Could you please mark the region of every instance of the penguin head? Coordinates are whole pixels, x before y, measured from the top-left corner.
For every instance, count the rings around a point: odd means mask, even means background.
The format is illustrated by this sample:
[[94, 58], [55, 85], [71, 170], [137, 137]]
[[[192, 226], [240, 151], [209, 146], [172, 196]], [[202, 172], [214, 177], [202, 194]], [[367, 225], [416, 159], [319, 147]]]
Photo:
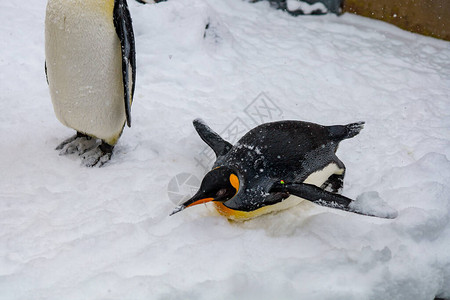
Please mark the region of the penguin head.
[[200, 188], [196, 194], [190, 199], [179, 205], [170, 215], [174, 214], [188, 207], [213, 201], [222, 203], [229, 200], [235, 196], [239, 190], [240, 181], [235, 171], [227, 167], [217, 167], [206, 174], [202, 181]]

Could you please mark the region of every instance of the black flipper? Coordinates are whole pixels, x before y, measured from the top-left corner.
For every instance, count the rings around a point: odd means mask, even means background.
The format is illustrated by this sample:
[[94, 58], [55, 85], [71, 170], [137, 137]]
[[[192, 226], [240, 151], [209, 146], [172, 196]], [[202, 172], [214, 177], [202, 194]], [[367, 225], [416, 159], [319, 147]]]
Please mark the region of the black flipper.
[[345, 210], [352, 201], [352, 200], [344, 196], [328, 192], [316, 186], [310, 184], [300, 183], [277, 183], [272, 187], [271, 192], [287, 192], [294, 195], [305, 199], [315, 203], [319, 205], [324, 206], [336, 208], [340, 209]]
[[204, 142], [210, 146], [215, 153], [217, 157], [222, 156], [229, 152], [232, 147], [232, 145], [228, 142], [223, 139], [214, 131], [201, 120], [200, 119], [196, 119], [192, 122], [197, 132]]
[[310, 201], [316, 204], [323, 206], [342, 210], [364, 215], [370, 216], [379, 217], [379, 216], [369, 214], [353, 210], [350, 206], [354, 201], [346, 197], [341, 195], [328, 192], [316, 186], [308, 184], [302, 183], [282, 183], [278, 182], [272, 186], [270, 192], [286, 192], [293, 195], [297, 196]]
[[124, 98], [126, 114], [127, 124], [130, 128], [131, 124], [131, 107], [134, 95], [136, 71], [135, 47], [135, 43], [133, 30], [131, 17], [128, 8], [126, 0], [115, 0], [113, 18], [113, 20], [116, 31], [121, 43], [122, 59], [122, 69], [124, 92]]
[[47, 67], [46, 62], [45, 60], [44, 64], [46, 79], [48, 85], [49, 83], [48, 78]]

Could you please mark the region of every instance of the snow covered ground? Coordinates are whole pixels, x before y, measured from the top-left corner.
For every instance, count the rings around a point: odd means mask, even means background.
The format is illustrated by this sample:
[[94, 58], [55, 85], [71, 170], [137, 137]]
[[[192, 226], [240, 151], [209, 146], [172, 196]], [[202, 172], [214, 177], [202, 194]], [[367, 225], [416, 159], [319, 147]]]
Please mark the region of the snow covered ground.
[[[54, 146], [75, 132], [62, 126], [54, 115], [44, 75], [44, 32], [45, 0], [28, 1], [1, 1], [0, 100], [0, 299], [397, 299], [417, 299], [450, 298], [450, 43], [406, 32], [385, 23], [352, 15], [295, 18], [269, 7], [267, 2], [252, 4], [239, 0], [173, 0], [155, 5], [142, 5], [129, 0], [135, 28], [138, 70], [132, 129], [126, 128], [115, 150], [112, 161], [103, 168], [83, 168], [77, 156], [59, 156]], [[191, 120], [202, 117], [213, 129], [232, 137], [234, 129], [240, 135], [263, 120], [296, 119], [330, 125], [365, 120], [367, 125], [358, 137], [342, 142], [338, 154], [347, 167], [344, 195], [354, 198], [366, 192], [378, 192], [381, 198], [399, 213], [394, 220], [372, 218], [316, 206], [305, 202], [295, 208], [242, 223], [231, 223], [202, 204], [169, 217], [175, 203], [167, 188], [172, 179], [183, 172], [201, 180], [205, 170], [201, 165], [211, 163], [204, 154], [205, 146], [192, 127]], [[274, 110], [266, 111], [263, 104]]]

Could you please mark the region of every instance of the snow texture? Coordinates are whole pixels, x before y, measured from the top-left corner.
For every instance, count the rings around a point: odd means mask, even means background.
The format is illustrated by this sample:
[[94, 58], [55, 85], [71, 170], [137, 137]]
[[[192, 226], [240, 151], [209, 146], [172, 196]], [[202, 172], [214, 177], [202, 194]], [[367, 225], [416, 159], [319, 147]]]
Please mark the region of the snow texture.
[[373, 191], [363, 193], [357, 197], [355, 201], [350, 204], [351, 211], [353, 211], [373, 216], [376, 216], [390, 219], [398, 217], [398, 212], [394, 209], [389, 206], [384, 200], [380, 198], [378, 192]]
[[[0, 8], [2, 46], [0, 60], [1, 109], [0, 126], [0, 299], [313, 299], [417, 299], [450, 298], [450, 43], [406, 32], [388, 24], [348, 14], [338, 17], [334, 15], [295, 17], [270, 8], [269, 2], [250, 3], [238, 0], [175, 0], [149, 6], [129, 1], [136, 36], [137, 58], [137, 87], [132, 111], [134, 123], [131, 129], [126, 128], [114, 151], [112, 160], [102, 168], [85, 168], [77, 155], [59, 156], [54, 147], [75, 133], [60, 124], [54, 115], [44, 73], [44, 32], [45, 0], [28, 1], [1, 1]], [[366, 120], [365, 129], [356, 137], [342, 143], [337, 154], [347, 167], [343, 195], [388, 206], [399, 213], [396, 219], [379, 219], [318, 206], [306, 201], [294, 208], [241, 223], [230, 223], [207, 206], [199, 205], [169, 217], [174, 205], [168, 195], [168, 182], [178, 174], [187, 173], [201, 179], [210, 160], [196, 160], [206, 147], [190, 124], [198, 116], [220, 132], [241, 135], [262, 120], [295, 119], [330, 125]], [[250, 106], [258, 96], [275, 110], [263, 111], [263, 106]], [[265, 116], [250, 114], [252, 108]]]

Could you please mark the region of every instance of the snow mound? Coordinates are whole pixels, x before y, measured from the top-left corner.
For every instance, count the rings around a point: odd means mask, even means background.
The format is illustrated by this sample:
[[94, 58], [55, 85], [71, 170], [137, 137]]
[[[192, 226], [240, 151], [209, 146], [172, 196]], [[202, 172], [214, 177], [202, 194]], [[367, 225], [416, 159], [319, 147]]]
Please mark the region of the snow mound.
[[385, 218], [392, 219], [398, 217], [398, 212], [387, 204], [387, 202], [380, 197], [378, 192], [374, 191], [368, 191], [357, 196], [356, 200], [349, 205], [350, 211], [359, 212], [357, 213], [366, 214], [372, 216], [376, 216], [381, 218]]

